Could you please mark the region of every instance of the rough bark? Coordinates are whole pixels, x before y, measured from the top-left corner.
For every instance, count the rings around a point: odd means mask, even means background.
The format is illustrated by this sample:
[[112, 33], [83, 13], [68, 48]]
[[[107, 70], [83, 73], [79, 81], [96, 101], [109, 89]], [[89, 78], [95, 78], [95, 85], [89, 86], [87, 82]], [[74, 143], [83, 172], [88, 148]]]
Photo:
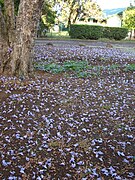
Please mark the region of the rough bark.
[[4, 1], [5, 13], [5, 17], [7, 32], [7, 38], [8, 38], [7, 40], [10, 47], [12, 47], [14, 42], [15, 30], [15, 21], [14, 6], [14, 1], [12, 0], [6, 0]]
[[[6, 66], [10, 64], [11, 70], [14, 75], [24, 76], [28, 76], [29, 74], [32, 70], [32, 53], [34, 38], [36, 34], [38, 21], [39, 21], [41, 13], [41, 9], [43, 2], [43, 0], [20, 0], [20, 2], [18, 14], [16, 18], [16, 22], [15, 23], [14, 9], [14, 5], [13, 0], [5, 0], [4, 3], [5, 8], [5, 12], [4, 17], [2, 14], [3, 20], [1, 20], [1, 24], [5, 24], [5, 31], [6, 37], [3, 37], [4, 33], [1, 33], [1, 39], [1, 43], [4, 39], [6, 43], [4, 50], [5, 48], [5, 53], [1, 51], [2, 60], [6, 53], [10, 57], [6, 59], [7, 63], [3, 63], [5, 61], [2, 61], [2, 69], [4, 71]], [[12, 48], [12, 52], [11, 54], [11, 50]], [[1, 28], [0, 31], [1, 32]]]
[[7, 31], [5, 19], [3, 14], [0, 8], [0, 65], [2, 72], [3, 72], [6, 65], [9, 60], [8, 46], [8, 42]]

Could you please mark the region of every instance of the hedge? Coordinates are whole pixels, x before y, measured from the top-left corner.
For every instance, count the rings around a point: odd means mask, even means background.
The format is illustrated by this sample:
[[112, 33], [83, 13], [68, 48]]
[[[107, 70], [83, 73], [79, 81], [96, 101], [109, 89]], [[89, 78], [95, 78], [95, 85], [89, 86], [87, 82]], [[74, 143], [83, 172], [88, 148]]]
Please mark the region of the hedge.
[[119, 27], [103, 27], [103, 36], [101, 37], [105, 38], [117, 40], [121, 40], [126, 38], [128, 34], [128, 29]]
[[71, 38], [82, 39], [91, 39], [96, 40], [100, 38], [107, 38], [111, 39], [120, 40], [126, 38], [128, 33], [128, 29], [124, 28], [116, 27], [107, 27], [88, 25], [80, 25], [72, 24], [70, 27], [69, 34]]
[[98, 26], [82, 25], [71, 25], [70, 28], [69, 34], [71, 38], [86, 39], [95, 39], [95, 40], [99, 39], [102, 35], [102, 26]]

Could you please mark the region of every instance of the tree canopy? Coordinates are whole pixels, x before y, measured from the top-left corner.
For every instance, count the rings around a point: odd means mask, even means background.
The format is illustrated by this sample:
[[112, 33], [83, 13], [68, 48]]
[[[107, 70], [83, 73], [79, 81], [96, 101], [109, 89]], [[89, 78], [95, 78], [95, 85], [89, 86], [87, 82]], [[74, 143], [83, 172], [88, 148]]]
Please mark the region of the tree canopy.
[[53, 7], [52, 2], [51, 4], [48, 0], [47, 3], [45, 0], [42, 11], [43, 16], [42, 14], [42, 19], [44, 23], [46, 26], [46, 27], [50, 27], [51, 25], [55, 23], [56, 12], [53, 10]]
[[124, 14], [123, 23], [124, 27], [126, 27], [131, 30], [131, 29], [135, 29], [135, 7], [131, 7], [127, 9]]
[[74, 23], [79, 19], [83, 18], [86, 21], [88, 21], [89, 18], [94, 16], [94, 17], [98, 19], [100, 16], [101, 18], [102, 13], [101, 9], [94, 1], [90, 0], [57, 0], [52, 0], [48, 1], [52, 4], [53, 4], [53, 8], [57, 13], [57, 23], [59, 23], [61, 22], [67, 25], [68, 26], [70, 26], [70, 24]]

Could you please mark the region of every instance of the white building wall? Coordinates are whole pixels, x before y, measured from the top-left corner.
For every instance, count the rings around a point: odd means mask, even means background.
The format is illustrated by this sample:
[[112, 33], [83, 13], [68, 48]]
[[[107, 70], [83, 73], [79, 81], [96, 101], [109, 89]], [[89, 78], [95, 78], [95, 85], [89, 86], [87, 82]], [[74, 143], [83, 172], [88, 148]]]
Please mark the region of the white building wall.
[[106, 26], [113, 27], [121, 27], [122, 23], [121, 25], [121, 20], [119, 16], [117, 15], [113, 15], [115, 16], [112, 16], [107, 19], [107, 23]]

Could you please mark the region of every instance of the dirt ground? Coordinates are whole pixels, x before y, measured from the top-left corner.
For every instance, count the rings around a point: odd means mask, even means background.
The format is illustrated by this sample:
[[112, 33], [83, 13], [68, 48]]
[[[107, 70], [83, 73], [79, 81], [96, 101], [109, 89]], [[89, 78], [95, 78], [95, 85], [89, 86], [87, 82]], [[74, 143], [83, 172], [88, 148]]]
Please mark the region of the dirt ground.
[[[87, 41], [61, 41], [40, 40], [36, 41], [35, 58], [36, 63], [40, 62], [44, 63], [48, 60], [56, 58], [54, 63], [64, 63], [65, 59], [79, 61], [83, 58], [86, 58], [90, 67], [87, 71], [91, 75], [82, 79], [75, 76], [73, 71], [66, 72], [55, 74], [41, 70], [36, 70], [35, 76], [24, 80], [7, 75], [0, 74], [0, 179], [3, 180], [134, 180], [135, 176], [134, 170], [135, 168], [135, 136], [135, 116], [134, 111], [135, 103], [134, 64], [135, 59], [133, 53], [126, 53], [116, 48], [110, 48], [106, 47], [107, 43], [103, 42]], [[127, 49], [134, 48], [134, 43], [122, 44]], [[50, 47], [43, 46], [50, 42], [54, 45]], [[110, 43], [114, 46], [122, 46], [118, 43]]]
[[123, 47], [128, 48], [135, 48], [135, 41], [112, 41], [110, 40], [109, 42], [109, 40], [105, 42], [104, 41], [90, 40], [63, 40], [47, 39], [36, 39], [35, 42], [37, 44], [43, 44], [45, 45], [46, 43], [50, 43], [50, 42], [55, 45], [61, 45], [65, 44], [70, 45], [78, 45], [80, 44], [92, 47], [98, 47], [96, 46], [100, 47], [103, 46], [101, 47], [106, 47], [108, 43], [113, 45], [114, 47], [125, 48]]

